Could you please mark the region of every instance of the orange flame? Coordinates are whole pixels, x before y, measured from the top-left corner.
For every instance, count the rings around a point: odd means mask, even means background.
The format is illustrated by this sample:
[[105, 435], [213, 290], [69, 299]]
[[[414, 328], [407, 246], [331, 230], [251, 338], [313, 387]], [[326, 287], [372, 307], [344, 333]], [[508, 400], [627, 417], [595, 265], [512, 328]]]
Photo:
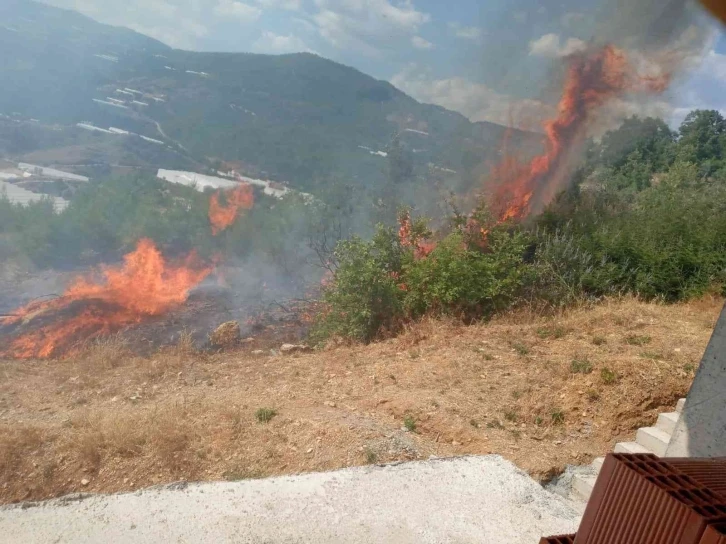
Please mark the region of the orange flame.
[[414, 250], [414, 255], [416, 259], [420, 259], [429, 255], [436, 247], [436, 243], [418, 236], [414, 236], [412, 230], [412, 221], [408, 212], [400, 213], [399, 220], [399, 229], [398, 236], [402, 247], [412, 247]]
[[212, 268], [201, 264], [195, 254], [191, 253], [176, 266], [170, 266], [151, 240], [141, 239], [134, 251], [126, 255], [122, 266], [105, 266], [100, 269], [103, 281], [99, 283], [89, 278], [80, 277], [67, 289], [62, 297], [54, 300], [31, 304], [16, 311], [13, 317], [2, 321], [2, 325], [13, 325], [39, 318], [50, 311], [74, 311], [73, 305], [83, 303], [79, 311], [39, 329], [22, 335], [13, 340], [8, 348], [0, 350], [0, 356], [17, 358], [50, 357], [70, 353], [77, 342], [114, 332], [129, 324], [137, 323], [150, 316], [160, 315], [180, 305], [187, 300], [190, 289], [198, 284], [211, 272]]
[[523, 164], [510, 157], [506, 157], [492, 171], [492, 178], [499, 183], [492, 200], [492, 207], [499, 222], [527, 217], [533, 206], [543, 207], [551, 201], [567, 180], [573, 150], [577, 149], [579, 140], [584, 139], [585, 131], [596, 110], [612, 99], [629, 92], [648, 92], [659, 93], [665, 90], [669, 82], [669, 76], [640, 76], [626, 58], [624, 51], [607, 44], [600, 49], [570, 56], [567, 76], [556, 117], [545, 122], [543, 127], [546, 136], [544, 153], [533, 158], [529, 163]]
[[239, 214], [240, 210], [248, 210], [252, 208], [254, 204], [254, 195], [253, 190], [250, 184], [241, 184], [231, 190], [223, 191], [226, 201], [225, 205], [221, 204], [220, 197], [223, 192], [222, 190], [216, 191], [210, 198], [209, 210], [208, 214], [212, 228], [212, 232], [215, 236], [233, 225]]

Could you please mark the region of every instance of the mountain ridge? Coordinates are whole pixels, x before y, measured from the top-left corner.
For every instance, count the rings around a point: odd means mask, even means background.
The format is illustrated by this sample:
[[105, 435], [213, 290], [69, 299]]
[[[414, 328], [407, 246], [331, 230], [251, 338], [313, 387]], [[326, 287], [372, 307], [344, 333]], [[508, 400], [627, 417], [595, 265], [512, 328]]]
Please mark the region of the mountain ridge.
[[[471, 175], [481, 163], [495, 159], [507, 128], [493, 123], [473, 123], [461, 114], [435, 105], [420, 103], [385, 80], [376, 79], [352, 67], [309, 53], [266, 55], [254, 53], [198, 52], [176, 49], [131, 30], [99, 23], [79, 13], [27, 0], [13, 0], [0, 9], [5, 24], [0, 28], [0, 45], [13, 60], [0, 65], [0, 74], [6, 83], [0, 90], [0, 111], [14, 112], [49, 123], [73, 124], [87, 121], [104, 128], [109, 126], [162, 139], [185, 150], [198, 161], [241, 161], [254, 173], [293, 182], [307, 189], [323, 178], [339, 177], [367, 184], [383, 183], [385, 176], [384, 154], [396, 136], [411, 153], [419, 177], [432, 165], [448, 171]], [[534, 142], [533, 134], [515, 131], [513, 139]]]

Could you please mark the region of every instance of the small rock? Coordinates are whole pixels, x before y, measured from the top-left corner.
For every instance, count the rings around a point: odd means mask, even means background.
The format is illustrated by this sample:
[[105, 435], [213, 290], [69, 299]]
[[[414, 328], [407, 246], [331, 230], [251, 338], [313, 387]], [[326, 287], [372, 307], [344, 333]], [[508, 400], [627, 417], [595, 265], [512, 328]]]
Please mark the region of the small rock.
[[253, 350], [251, 353], [252, 355], [259, 356], [264, 354], [264, 350], [259, 349], [257, 350]]
[[324, 405], [334, 408], [336, 407], [336, 403], [332, 401], [325, 401]]
[[309, 346], [303, 345], [287, 344], [283, 344], [280, 348], [280, 352], [283, 354], [288, 354], [309, 352], [313, 350]]
[[239, 344], [241, 337], [240, 326], [238, 322], [234, 321], [230, 321], [222, 324], [210, 335], [209, 340], [212, 346], [220, 348], [227, 348]]
[[457, 441], [452, 441], [452, 446], [460, 446], [461, 444]]
[[85, 486], [89, 485], [90, 481], [87, 479], [85, 478], [81, 480], [81, 485]]
[[306, 453], [311, 454], [313, 452], [313, 448], [309, 448]]

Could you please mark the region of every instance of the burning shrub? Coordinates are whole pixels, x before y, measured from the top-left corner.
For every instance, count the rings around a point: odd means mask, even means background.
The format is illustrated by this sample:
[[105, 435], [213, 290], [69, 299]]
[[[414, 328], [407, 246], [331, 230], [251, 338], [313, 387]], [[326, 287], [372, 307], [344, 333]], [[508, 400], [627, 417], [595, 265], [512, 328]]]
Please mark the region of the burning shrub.
[[431, 251], [421, 252], [421, 243], [406, 243], [407, 237], [397, 236], [391, 228], [379, 227], [378, 234], [369, 242], [356, 238], [340, 243], [336, 251], [339, 266], [323, 294], [328, 309], [318, 320], [313, 336], [317, 341], [336, 336], [367, 342], [384, 333], [397, 332], [404, 322], [415, 320], [429, 313], [455, 315], [468, 321], [488, 316], [513, 304], [532, 274], [532, 266], [523, 259], [530, 238], [521, 231], [495, 227], [488, 235], [486, 247], [468, 243], [466, 233], [456, 230], [436, 245], [426, 242]]
[[512, 305], [531, 275], [532, 267], [524, 261], [523, 257], [528, 244], [528, 238], [524, 233], [516, 231], [508, 232], [499, 227], [488, 234], [486, 250], [465, 245], [463, 234], [455, 232], [440, 242], [427, 258], [409, 260], [404, 267], [404, 276], [407, 288], [404, 299], [404, 307], [408, 317], [417, 318], [427, 313], [452, 314], [470, 320], [488, 316]]

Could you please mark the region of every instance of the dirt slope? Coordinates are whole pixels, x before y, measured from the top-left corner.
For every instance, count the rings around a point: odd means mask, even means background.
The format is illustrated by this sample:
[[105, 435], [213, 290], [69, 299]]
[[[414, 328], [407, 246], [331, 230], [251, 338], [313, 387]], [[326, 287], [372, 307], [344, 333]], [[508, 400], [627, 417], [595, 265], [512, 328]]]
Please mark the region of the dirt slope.
[[[148, 358], [135, 358], [113, 341], [92, 350], [84, 357], [68, 361], [0, 361], [0, 502], [42, 499], [78, 491], [111, 492], [129, 490], [177, 480], [230, 480], [324, 470], [369, 463], [466, 454], [499, 453], [541, 480], [572, 464], [582, 464], [609, 451], [616, 441], [632, 439], [636, 427], [652, 424], [660, 411], [669, 411], [687, 391], [724, 300], [710, 299], [668, 307], [628, 299], [570, 311], [556, 318], [540, 318], [523, 313], [509, 315], [487, 324], [468, 326], [434, 320], [423, 322], [396, 339], [368, 346], [341, 346], [314, 353], [286, 356], [275, 354], [253, 355], [249, 350], [209, 356], [180, 349]], [[259, 408], [275, 410], [259, 416], [271, 416], [269, 423], [256, 420]]]

